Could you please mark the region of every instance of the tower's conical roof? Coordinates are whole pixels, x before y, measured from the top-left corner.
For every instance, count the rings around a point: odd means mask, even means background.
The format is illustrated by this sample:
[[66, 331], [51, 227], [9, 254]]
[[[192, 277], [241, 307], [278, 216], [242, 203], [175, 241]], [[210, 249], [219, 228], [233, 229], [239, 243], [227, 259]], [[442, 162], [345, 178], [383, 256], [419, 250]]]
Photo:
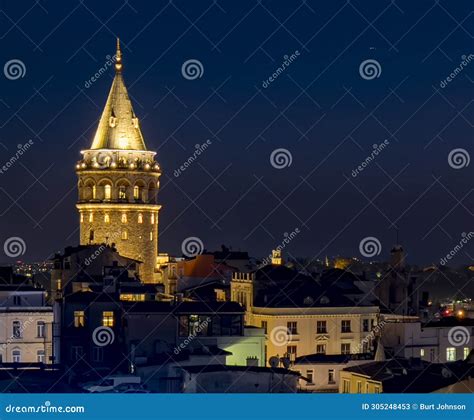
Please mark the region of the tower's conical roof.
[[108, 149], [131, 150], [147, 150], [145, 144], [139, 125], [138, 119], [135, 114], [122, 76], [122, 61], [119, 40], [117, 40], [117, 47], [116, 62], [115, 66], [116, 72], [95, 136], [92, 144], [91, 149]]

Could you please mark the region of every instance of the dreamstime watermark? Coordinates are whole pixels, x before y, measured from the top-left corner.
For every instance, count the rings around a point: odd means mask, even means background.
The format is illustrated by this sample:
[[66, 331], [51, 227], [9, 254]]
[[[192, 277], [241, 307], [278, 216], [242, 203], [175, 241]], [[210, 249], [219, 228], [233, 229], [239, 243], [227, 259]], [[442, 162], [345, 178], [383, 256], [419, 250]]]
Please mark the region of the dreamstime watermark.
[[295, 52], [290, 55], [284, 55], [283, 58], [284, 60], [279, 67], [275, 70], [271, 76], [262, 82], [262, 87], [265, 89], [273, 82], [292, 64], [300, 55], [300, 54], [299, 50], [295, 50]]
[[451, 150], [449, 154], [448, 155], [448, 162], [450, 166], [454, 169], [462, 169], [468, 167], [470, 163], [470, 156], [467, 150], [461, 148], [457, 148], [452, 150]]
[[472, 238], [474, 238], [474, 232], [463, 232], [461, 235], [461, 239], [458, 244], [454, 246], [455, 247], [451, 249], [446, 256], [440, 259], [440, 265], [445, 266], [448, 262], [448, 261], [455, 257]]
[[26, 250], [26, 244], [24, 240], [20, 237], [10, 237], [5, 240], [3, 250], [4, 248], [4, 252], [7, 256], [11, 258], [15, 258], [25, 254]]
[[194, 153], [190, 156], [188, 158], [179, 168], [174, 171], [174, 176], [177, 178], [193, 164], [204, 151], [208, 149], [208, 148], [212, 143], [212, 141], [208, 139], [207, 141], [202, 144], [196, 144]]
[[292, 155], [290, 151], [286, 149], [282, 148], [278, 148], [278, 149], [273, 150], [270, 156], [270, 162], [272, 166], [276, 169], [283, 169], [288, 167], [291, 166], [292, 162]]
[[52, 405], [50, 401], [46, 401], [40, 405], [25, 405], [17, 406], [10, 404], [5, 407], [5, 413], [17, 413], [21, 414], [34, 413], [85, 413], [85, 406], [72, 406], [74, 405], [60, 406]]
[[357, 177], [365, 168], [369, 166], [386, 147], [390, 144], [388, 140], [389, 139], [385, 139], [380, 145], [374, 144], [373, 146], [373, 150], [369, 156], [363, 161], [360, 164], [357, 168], [353, 170], [351, 174], [353, 178]]
[[106, 248], [106, 246], [104, 245], [100, 245], [100, 247], [95, 250], [91, 255], [84, 260], [84, 264], [87, 266], [88, 266], [98, 257], [99, 257]]
[[201, 61], [194, 59], [189, 59], [182, 64], [181, 71], [183, 77], [188, 80], [195, 80], [202, 77], [204, 73], [204, 67]]
[[360, 64], [359, 69], [359, 73], [362, 78], [366, 80], [372, 80], [376, 78], [379, 78], [382, 72], [382, 69], [380, 64], [377, 60], [373, 59], [367, 59]]
[[7, 161], [0, 167], [0, 175], [2, 175], [8, 171], [20, 158], [34, 143], [34, 141], [30, 139], [29, 141], [22, 145], [23, 144], [18, 144], [16, 153]]
[[292, 339], [292, 335], [288, 328], [283, 326], [277, 326], [271, 330], [269, 337], [273, 345], [278, 346], [286, 346]]
[[465, 345], [470, 342], [471, 335], [469, 331], [466, 327], [461, 326], [458, 326], [451, 328], [448, 333], [448, 342], [452, 345], [456, 347]]
[[109, 345], [113, 343], [115, 339], [115, 334], [112, 328], [106, 326], [103, 326], [95, 328], [92, 334], [92, 340], [95, 345], [99, 347], [103, 347]]
[[365, 237], [360, 241], [359, 246], [359, 250], [361, 254], [365, 257], [370, 258], [378, 255], [381, 253], [382, 247], [380, 241], [375, 237]]
[[191, 334], [185, 339], [179, 345], [174, 348], [174, 354], [178, 355], [181, 351], [185, 350], [188, 345], [197, 337], [199, 333], [205, 329], [209, 324], [211, 320], [212, 319], [208, 317], [207, 319], [202, 322], [199, 322], [199, 323], [196, 327], [193, 333]]
[[12, 80], [16, 80], [20, 78], [23, 78], [26, 74], [26, 67], [23, 61], [22, 61], [18, 59], [14, 59], [7, 61], [4, 66], [4, 74], [7, 79]]
[[102, 67], [88, 80], [84, 82], [84, 85], [86, 89], [90, 88], [94, 82], [95, 82], [104, 75], [109, 67], [111, 67], [116, 61], [117, 57], [115, 54], [114, 56], [106, 55], [106, 61]]
[[373, 342], [374, 338], [380, 336], [381, 333], [386, 323], [384, 320], [373, 327], [369, 334], [367, 334], [355, 348], [353, 348], [351, 352], [354, 354], [358, 354], [362, 351], [367, 351], [369, 346]]
[[203, 252], [204, 248], [204, 245], [201, 239], [197, 237], [188, 237], [182, 242], [181, 247], [182, 252], [185, 256], [190, 258], [195, 257]]
[[461, 56], [462, 62], [449, 74], [450, 75], [440, 82], [440, 87], [444, 89], [447, 85], [457, 77], [468, 65], [474, 58], [474, 54], [469, 54], [468, 56], [464, 55]]
[[[301, 232], [299, 228], [295, 228], [291, 233], [286, 232], [283, 234], [284, 238], [281, 242], [276, 248], [275, 250], [280, 252], [284, 249], [285, 249], [288, 244]], [[269, 254], [267, 257], [263, 258], [261, 265], [262, 267], [271, 263], [272, 261], [272, 255], [274, 254]]]

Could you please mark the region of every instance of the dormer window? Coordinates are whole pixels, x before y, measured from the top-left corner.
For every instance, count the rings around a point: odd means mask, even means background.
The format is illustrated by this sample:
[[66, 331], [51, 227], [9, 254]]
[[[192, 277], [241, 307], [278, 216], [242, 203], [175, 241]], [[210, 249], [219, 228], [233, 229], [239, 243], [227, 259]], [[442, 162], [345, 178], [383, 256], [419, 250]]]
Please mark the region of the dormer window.
[[139, 124], [138, 119], [139, 118], [135, 117], [133, 119], [132, 117], [132, 122], [134, 127], [137, 128], [139, 128]]
[[113, 128], [116, 126], [117, 118], [113, 116], [112, 115], [109, 119], [109, 125], [112, 129]]

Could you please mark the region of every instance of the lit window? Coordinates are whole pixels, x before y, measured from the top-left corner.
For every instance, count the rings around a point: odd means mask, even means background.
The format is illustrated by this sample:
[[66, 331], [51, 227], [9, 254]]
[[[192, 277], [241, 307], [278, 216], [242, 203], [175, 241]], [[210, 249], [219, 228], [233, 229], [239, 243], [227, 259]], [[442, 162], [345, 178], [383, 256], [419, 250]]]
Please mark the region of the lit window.
[[425, 353], [425, 351], [422, 347], [422, 349], [420, 349], [420, 357], [424, 357]]
[[456, 359], [456, 348], [454, 347], [448, 347], [446, 350], [446, 360], [449, 361], [455, 361]]
[[80, 222], [83, 223], [84, 221], [84, 215], [82, 212], [80, 215]]
[[96, 187], [94, 184], [92, 187], [92, 198], [95, 199], [96, 199], [96, 194], [97, 196], [96, 191]]
[[114, 325], [114, 315], [113, 311], [104, 311], [103, 314], [102, 322], [103, 326], [109, 327], [113, 327]]
[[145, 294], [133, 294], [129, 293], [131, 294], [121, 294], [120, 296], [120, 300], [125, 301], [145, 301]]
[[121, 217], [121, 222], [123, 223], [127, 223], [127, 214], [125, 213], [123, 213]]
[[106, 223], [110, 223], [110, 218], [109, 214], [105, 214], [104, 217], [104, 222]]
[[463, 359], [465, 359], [469, 356], [470, 352], [470, 348], [468, 347], [464, 347], [463, 352]]
[[134, 186], [133, 193], [134, 199], [138, 200], [140, 195], [140, 190], [138, 186]]
[[12, 326], [12, 337], [17, 339], [22, 338], [22, 334], [21, 323], [20, 321], [13, 321]]
[[111, 198], [111, 185], [107, 184], [104, 187], [104, 196], [105, 200], [110, 200]]
[[21, 351], [19, 350], [13, 350], [12, 353], [12, 359], [13, 363], [20, 363], [21, 361]]
[[85, 316], [84, 311], [74, 311], [74, 327], [78, 328], [86, 326], [85, 325]]
[[150, 232], [149, 238], [150, 236], [150, 241], [153, 241], [153, 232]]
[[126, 199], [126, 186], [120, 186], [119, 189], [119, 199]]
[[37, 337], [40, 338], [44, 338], [45, 336], [45, 332], [46, 326], [44, 321], [38, 321], [37, 324]]
[[151, 224], [154, 224], [155, 222], [155, 218], [153, 212], [151, 215]]
[[45, 351], [43, 350], [38, 350], [37, 353], [37, 362], [40, 363], [45, 363]]
[[143, 223], [143, 216], [140, 212], [138, 215], [138, 223], [141, 224]]
[[92, 211], [89, 215], [89, 222], [93, 222], [93, 214]]
[[123, 230], [121, 235], [121, 239], [123, 240], [127, 240], [128, 238], [128, 232], [125, 230]]

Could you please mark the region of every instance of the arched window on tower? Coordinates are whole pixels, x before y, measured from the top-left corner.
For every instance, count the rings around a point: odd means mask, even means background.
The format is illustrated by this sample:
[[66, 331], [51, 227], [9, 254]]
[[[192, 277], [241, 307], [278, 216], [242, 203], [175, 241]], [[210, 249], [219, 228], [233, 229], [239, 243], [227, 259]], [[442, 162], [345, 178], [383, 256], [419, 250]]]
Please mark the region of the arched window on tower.
[[80, 222], [83, 223], [84, 221], [84, 215], [81, 211], [80, 216]]
[[143, 223], [143, 216], [140, 212], [138, 215], [138, 223], [141, 224]]
[[92, 199], [96, 199], [97, 197], [96, 185], [93, 185], [92, 188]]
[[119, 187], [119, 199], [124, 200], [127, 198], [126, 191], [126, 186], [122, 185], [120, 186]]
[[149, 235], [150, 242], [151, 241], [153, 241], [153, 231], [151, 231]]
[[89, 235], [89, 241], [91, 244], [94, 240], [94, 231], [92, 230], [90, 230]]
[[104, 187], [104, 199], [106, 200], [110, 200], [111, 198], [111, 185], [107, 184]]
[[152, 226], [155, 222], [155, 217], [153, 212], [151, 215], [151, 221], [150, 219]]
[[123, 223], [127, 223], [127, 214], [125, 213], [123, 213], [121, 217], [121, 222]]
[[93, 214], [92, 211], [89, 215], [89, 222], [93, 222]]
[[133, 196], [135, 200], [141, 199], [140, 198], [140, 190], [139, 186], [134, 186], [133, 191]]
[[110, 223], [110, 218], [109, 214], [105, 214], [104, 217], [104, 222], [106, 223]]
[[127, 240], [128, 238], [128, 234], [127, 230], [123, 230], [121, 235], [121, 239], [123, 240]]

